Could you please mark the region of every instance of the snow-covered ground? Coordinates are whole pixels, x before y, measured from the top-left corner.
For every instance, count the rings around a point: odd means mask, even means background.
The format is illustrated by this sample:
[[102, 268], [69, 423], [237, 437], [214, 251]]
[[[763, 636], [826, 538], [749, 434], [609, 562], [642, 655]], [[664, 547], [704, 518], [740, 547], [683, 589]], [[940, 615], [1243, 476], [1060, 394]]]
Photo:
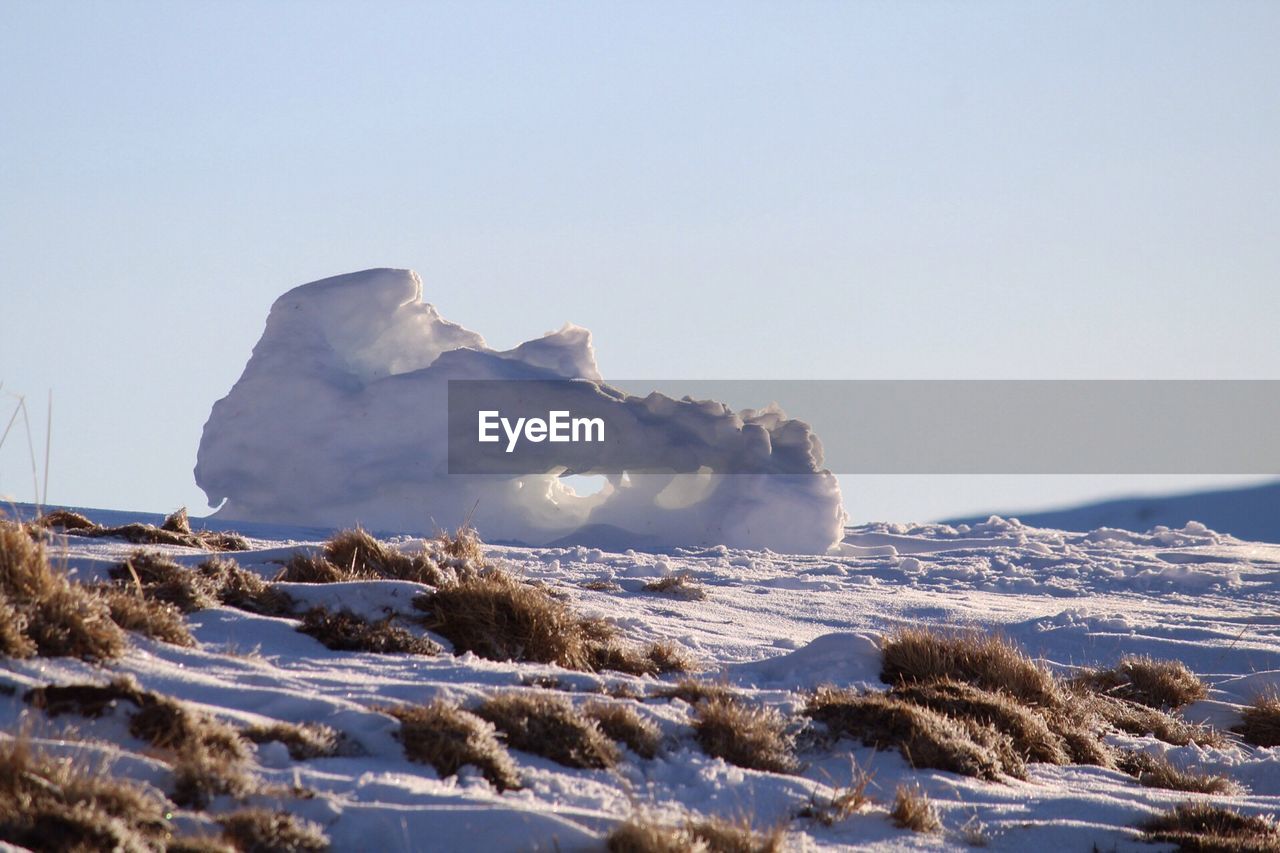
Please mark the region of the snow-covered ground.
[[[1149, 850], [1134, 825], [1196, 795], [1143, 787], [1127, 774], [1095, 767], [1030, 764], [1028, 779], [993, 783], [934, 770], [913, 770], [897, 755], [843, 740], [833, 747], [799, 753], [805, 768], [796, 776], [745, 770], [704, 754], [692, 738], [690, 706], [678, 699], [644, 698], [639, 711], [661, 727], [667, 742], [658, 757], [647, 760], [629, 752], [616, 770], [572, 770], [535, 755], [514, 752], [525, 788], [500, 794], [470, 769], [443, 780], [428, 766], [408, 762], [394, 736], [398, 723], [375, 707], [445, 697], [469, 706], [495, 691], [549, 678], [575, 704], [600, 698], [599, 689], [629, 685], [638, 694], [653, 694], [659, 680], [444, 654], [433, 657], [334, 652], [295, 630], [296, 621], [216, 607], [187, 616], [200, 646], [187, 649], [135, 637], [126, 657], [103, 667], [65, 659], [7, 660], [0, 706], [9, 732], [27, 724], [37, 742], [61, 751], [84, 748], [67, 738], [89, 739], [118, 772], [168, 787], [168, 769], [145, 744], [128, 735], [120, 717], [48, 719], [20, 701], [25, 688], [52, 683], [96, 681], [131, 672], [146, 688], [196, 703], [227, 721], [246, 724], [272, 719], [324, 722], [344, 733], [360, 754], [295, 762], [279, 743], [257, 746], [256, 769], [266, 781], [312, 788], [315, 798], [280, 800], [281, 806], [321, 824], [340, 850], [599, 850], [610, 827], [641, 809], [676, 820], [688, 813], [750, 816], [758, 826], [786, 822], [788, 849], [962, 848], [979, 836], [996, 850]], [[1239, 706], [1280, 681], [1280, 546], [1239, 541], [1194, 525], [1139, 534], [1105, 529], [1075, 534], [992, 520], [972, 527], [868, 525], [850, 531], [840, 556], [792, 556], [719, 547], [659, 554], [571, 548], [489, 547], [488, 556], [566, 596], [577, 612], [611, 618], [631, 641], [673, 640], [698, 659], [705, 673], [791, 715], [799, 710], [806, 691], [822, 683], [880, 688], [877, 637], [907, 625], [974, 626], [1001, 632], [1063, 672], [1137, 653], [1182, 660], [1211, 685], [1210, 697], [1187, 708], [1184, 716], [1225, 729], [1238, 722]], [[1243, 795], [1208, 798], [1248, 813], [1280, 813], [1280, 749], [1258, 749], [1233, 741], [1223, 748], [1174, 747], [1149, 738], [1114, 737], [1126, 746], [1166, 753], [1179, 764], [1231, 776], [1248, 788]], [[376, 615], [413, 613], [409, 602], [424, 588], [403, 581], [288, 587], [294, 598]], [[828, 827], [795, 815], [815, 796], [821, 800], [850, 780], [850, 759], [874, 774], [871, 806]], [[945, 833], [927, 836], [896, 828], [885, 815], [898, 783], [917, 780], [941, 812]], [[254, 549], [229, 556], [269, 578], [292, 550], [317, 538], [296, 530], [243, 525]], [[120, 541], [67, 536], [54, 550], [81, 579], [100, 575], [137, 547]], [[687, 572], [707, 591], [704, 601], [642, 592], [643, 584], [673, 572]], [[207, 555], [182, 547], [154, 548], [192, 566]], [[615, 581], [616, 591], [590, 591], [584, 583]]]

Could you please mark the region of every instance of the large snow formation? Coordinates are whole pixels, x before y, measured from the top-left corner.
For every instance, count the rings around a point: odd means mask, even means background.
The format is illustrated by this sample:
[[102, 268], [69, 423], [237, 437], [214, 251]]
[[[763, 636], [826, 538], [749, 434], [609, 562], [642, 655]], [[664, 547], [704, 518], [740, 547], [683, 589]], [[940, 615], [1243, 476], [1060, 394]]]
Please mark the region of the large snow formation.
[[[821, 446], [806, 424], [788, 419], [776, 408], [737, 413], [720, 404], [623, 395], [601, 383], [600, 392], [615, 397], [626, 411], [642, 413], [655, 442], [678, 445], [702, 464], [701, 473], [625, 475], [610, 471], [607, 485], [595, 495], [580, 496], [562, 482], [559, 469], [532, 476], [449, 475], [447, 448], [447, 382], [451, 379], [600, 379], [587, 329], [571, 325], [505, 352], [491, 350], [480, 335], [443, 319], [433, 306], [422, 302], [420, 277], [410, 270], [376, 269], [334, 277], [297, 287], [278, 298], [242, 376], [227, 396], [214, 404], [200, 444], [195, 476], [220, 518], [324, 526], [360, 524], [375, 529], [411, 532], [453, 527], [469, 517], [487, 540], [539, 544], [572, 542], [617, 547], [724, 545], [797, 553], [821, 553], [839, 541], [845, 519], [836, 477], [821, 468]], [[791, 472], [798, 453], [808, 474], [722, 474], [724, 461], [745, 445], [755, 454], [787, 456]]]

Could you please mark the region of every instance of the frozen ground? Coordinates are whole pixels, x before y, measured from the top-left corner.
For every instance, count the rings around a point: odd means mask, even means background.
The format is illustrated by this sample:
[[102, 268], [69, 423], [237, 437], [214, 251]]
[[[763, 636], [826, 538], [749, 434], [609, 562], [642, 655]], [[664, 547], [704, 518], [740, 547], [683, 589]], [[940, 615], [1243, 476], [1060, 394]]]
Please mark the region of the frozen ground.
[[[800, 755], [807, 767], [795, 776], [745, 770], [705, 756], [693, 740], [687, 703], [650, 697], [639, 709], [662, 727], [667, 742], [660, 756], [648, 761], [630, 753], [616, 771], [573, 771], [534, 755], [515, 753], [526, 788], [500, 795], [475, 773], [441, 780], [430, 767], [406, 761], [393, 734], [398, 724], [374, 706], [449, 697], [466, 705], [499, 688], [518, 688], [536, 679], [553, 678], [575, 703], [598, 697], [597, 689], [625, 684], [651, 694], [657, 681], [609, 673], [593, 674], [446, 654], [435, 657], [339, 653], [294, 630], [296, 622], [220, 607], [188, 616], [200, 647], [188, 650], [135, 637], [128, 655], [104, 668], [56, 658], [6, 662], [0, 705], [8, 731], [27, 725], [37, 741], [59, 751], [84, 748], [72, 739], [100, 740], [91, 746], [122, 773], [168, 787], [168, 769], [115, 718], [48, 720], [19, 700], [25, 687], [135, 675], [144, 687], [199, 704], [225, 719], [245, 724], [269, 718], [327, 723], [345, 734], [363, 755], [293, 762], [280, 744], [260, 745], [255, 759], [265, 780], [314, 789], [315, 798], [281, 800], [282, 806], [322, 824], [338, 850], [599, 850], [607, 829], [640, 807], [674, 819], [688, 812], [751, 816], [758, 825], [786, 822], [788, 849], [963, 848], [979, 834], [994, 850], [1152, 850], [1132, 827], [1143, 819], [1199, 795], [1141, 787], [1128, 775], [1094, 767], [1031, 765], [1027, 781], [985, 782], [945, 772], [910, 769], [896, 752], [877, 752], [849, 741]], [[1197, 526], [1139, 534], [1103, 529], [1083, 534], [1030, 528], [994, 519], [973, 527], [870, 525], [851, 531], [840, 556], [793, 556], [721, 548], [656, 554], [569, 548], [490, 548], [490, 556], [564, 594], [579, 612], [611, 618], [636, 642], [671, 638], [697, 657], [710, 678], [724, 680], [784, 712], [796, 712], [807, 689], [826, 682], [879, 687], [876, 637], [901, 625], [972, 625], [1003, 633], [1063, 671], [1136, 653], [1183, 660], [1212, 685], [1211, 697], [1188, 708], [1185, 716], [1225, 728], [1238, 721], [1238, 707], [1267, 686], [1280, 686], [1280, 546], [1237, 541]], [[1280, 749], [1172, 747], [1149, 738], [1122, 738], [1125, 745], [1168, 754], [1180, 764], [1229, 775], [1247, 787], [1247, 794], [1209, 798], [1251, 814], [1280, 812]], [[415, 584], [387, 582], [289, 587], [295, 598], [374, 613], [409, 613]], [[850, 759], [873, 772], [872, 806], [828, 828], [794, 815], [816, 794], [820, 799], [850, 780]], [[928, 837], [895, 828], [885, 815], [899, 781], [918, 781], [940, 809], [946, 833]], [[319, 534], [246, 525], [255, 549], [232, 557], [269, 577], [293, 548], [314, 542]], [[97, 576], [136, 547], [124, 542], [70, 537], [57, 549], [80, 578]], [[689, 572], [709, 593], [703, 601], [642, 592], [644, 583], [671, 572]], [[202, 551], [156, 548], [191, 566], [205, 557]], [[615, 581], [619, 591], [588, 591], [583, 583]]]

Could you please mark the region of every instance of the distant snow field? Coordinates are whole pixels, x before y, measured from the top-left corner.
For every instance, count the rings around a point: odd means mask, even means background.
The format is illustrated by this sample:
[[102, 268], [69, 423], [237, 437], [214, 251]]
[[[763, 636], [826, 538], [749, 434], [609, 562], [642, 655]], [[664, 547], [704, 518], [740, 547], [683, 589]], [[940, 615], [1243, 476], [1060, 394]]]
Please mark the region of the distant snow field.
[[[1138, 825], [1184, 802], [1205, 801], [1260, 816], [1280, 812], [1280, 750], [1250, 746], [1230, 732], [1246, 703], [1280, 683], [1280, 546], [1235, 540], [1196, 524], [1138, 534], [1109, 528], [1070, 534], [996, 519], [970, 526], [872, 524], [851, 530], [837, 555], [801, 556], [719, 547], [619, 553], [587, 548], [486, 547], [486, 561], [540, 584], [582, 616], [606, 618], [632, 643], [672, 641], [699, 664], [698, 677], [782, 714], [797, 762], [795, 773], [752, 770], [707, 755], [694, 734], [695, 707], [683, 699], [656, 695], [681, 677], [628, 675], [452, 654], [446, 637], [433, 637], [445, 650], [435, 655], [338, 652], [297, 631], [298, 621], [217, 605], [185, 616], [198, 645], [187, 649], [133, 635], [122, 658], [100, 665], [62, 658], [6, 659], [1, 703], [8, 732], [27, 731], [37, 749], [99, 757], [111, 771], [169, 791], [172, 773], [154, 748], [127, 732], [122, 709], [95, 719], [47, 715], [23, 701], [25, 691], [50, 684], [99, 683], [130, 673], [143, 688], [188, 702], [239, 728], [276, 720], [325, 724], [343, 735], [347, 747], [337, 756], [294, 760], [280, 742], [252, 746], [252, 773], [283, 788], [254, 800], [316, 822], [337, 850], [601, 850], [611, 829], [637, 813], [674, 824], [696, 816], [747, 817], [756, 828], [782, 827], [784, 849], [961, 849], [977, 843], [999, 850], [1148, 850]], [[1118, 768], [1029, 762], [1023, 780], [1004, 775], [994, 781], [910, 765], [900, 752], [835, 737], [802, 711], [820, 684], [882, 692], [880, 642], [902, 628], [965, 626], [1007, 637], [1062, 677], [1134, 654], [1182, 661], [1208, 684], [1208, 696], [1182, 709], [1182, 717], [1226, 733], [1219, 746], [1183, 745], [1113, 731], [1104, 738], [1109, 747], [1165, 756], [1179, 767], [1229, 777], [1241, 786], [1239, 793], [1197, 794], [1145, 786]], [[613, 769], [577, 769], [513, 748], [521, 787], [500, 792], [471, 765], [444, 779], [431, 766], [407, 760], [390, 706], [447, 699], [467, 709], [506, 691], [561, 696], [578, 708], [591, 701], [623, 702], [660, 729], [661, 744], [653, 758], [625, 749]], [[370, 580], [353, 583], [284, 585], [297, 602], [384, 619], [423, 635], [412, 600], [431, 589], [408, 580]], [[80, 580], [100, 578], [139, 546], [113, 539], [57, 535], [51, 553]], [[245, 524], [252, 549], [227, 555], [268, 580], [295, 550], [320, 544], [296, 539], [297, 530]], [[889, 818], [899, 784], [917, 784], [941, 818], [941, 831], [918, 834]], [[852, 780], [851, 766], [870, 774], [866, 803], [826, 825], [805, 808], [832, 801]], [[663, 594], [643, 587], [672, 574], [703, 595]], [[191, 567], [210, 555], [178, 546], [147, 546]], [[174, 826], [207, 830], [207, 817], [179, 810]], [[205, 814], [230, 810], [234, 799], [223, 794]], [[393, 544], [412, 554], [423, 542], [401, 537]], [[281, 794], [292, 785], [309, 796]]]

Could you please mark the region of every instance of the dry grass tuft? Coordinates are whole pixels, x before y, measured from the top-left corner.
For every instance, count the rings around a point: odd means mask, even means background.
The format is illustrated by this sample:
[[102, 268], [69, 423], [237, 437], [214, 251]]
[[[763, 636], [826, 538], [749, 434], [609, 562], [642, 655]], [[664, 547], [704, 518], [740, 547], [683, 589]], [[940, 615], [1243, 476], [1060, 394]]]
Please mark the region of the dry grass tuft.
[[329, 849], [329, 840], [319, 825], [294, 816], [288, 813], [259, 808], [252, 808], [237, 811], [216, 819], [223, 829], [223, 838], [232, 844], [237, 850], [261, 853], [319, 853]]
[[642, 587], [643, 591], [668, 595], [689, 600], [705, 600], [708, 596], [704, 588], [698, 584], [691, 574], [687, 572], [678, 572], [661, 578], [646, 584]]
[[524, 583], [507, 572], [492, 568], [485, 573], [447, 584], [415, 600], [414, 606], [425, 613], [423, 621], [427, 628], [449, 639], [457, 653], [470, 652], [491, 660], [517, 660], [553, 664], [572, 669], [592, 671], [609, 669], [636, 674], [655, 674], [689, 667], [689, 663], [672, 644], [656, 644], [641, 652], [619, 643], [616, 629], [604, 620], [584, 618], [540, 587]]
[[746, 816], [735, 819], [714, 817], [688, 821], [686, 831], [694, 842], [700, 842], [712, 853], [780, 853], [784, 848], [785, 829], [780, 825], [766, 831], [756, 830]]
[[1009, 738], [993, 729], [970, 720], [956, 719], [885, 693], [859, 693], [853, 690], [823, 687], [809, 700], [805, 713], [825, 724], [833, 735], [858, 738], [866, 745], [881, 749], [896, 748], [913, 767], [939, 769], [995, 781], [1003, 774], [1019, 777], [1025, 776], [1025, 766]]
[[718, 817], [691, 819], [682, 826], [664, 824], [649, 816], [639, 814], [615, 826], [606, 839], [606, 849], [612, 853], [713, 853], [780, 853], [784, 848], [785, 830], [780, 826], [764, 831], [755, 830], [747, 818], [732, 819]]
[[1242, 712], [1242, 723], [1232, 730], [1240, 734], [1246, 742], [1254, 746], [1265, 747], [1280, 746], [1280, 695], [1269, 694], [1256, 697]]
[[287, 594], [255, 573], [243, 568], [233, 560], [216, 557], [198, 564], [196, 571], [209, 586], [213, 594], [221, 604], [261, 615], [278, 616], [291, 614], [294, 608], [294, 602]]
[[407, 554], [379, 540], [358, 527], [338, 532], [326, 541], [319, 554], [297, 551], [276, 577], [276, 581], [300, 583], [327, 583], [379, 579], [406, 580], [433, 586], [437, 586], [452, 579], [453, 571], [443, 571], [432, 556], [426, 552]]
[[328, 648], [337, 651], [353, 651], [386, 654], [403, 653], [425, 655], [435, 655], [441, 651], [440, 646], [429, 639], [416, 636], [405, 629], [390, 624], [390, 618], [374, 623], [348, 611], [333, 612], [321, 607], [313, 607], [304, 613], [297, 630], [315, 638]]
[[1118, 768], [1137, 779], [1142, 786], [1204, 794], [1235, 795], [1244, 792], [1240, 785], [1227, 777], [1180, 769], [1166, 757], [1144, 752], [1128, 751], [1122, 754], [1117, 761]]
[[1078, 678], [1077, 682], [1093, 691], [1162, 710], [1174, 710], [1206, 697], [1208, 693], [1206, 685], [1180, 661], [1155, 660], [1148, 656], [1126, 656], [1112, 669], [1089, 671]]
[[293, 723], [280, 721], [269, 724], [249, 726], [240, 732], [244, 737], [256, 744], [279, 742], [286, 746], [291, 758], [296, 761], [335, 756], [341, 752], [343, 736], [330, 726], [314, 722]]
[[965, 683], [943, 680], [927, 683], [915, 683], [898, 686], [891, 690], [889, 696], [935, 711], [953, 719], [969, 722], [994, 729], [1009, 737], [1022, 760], [1060, 765], [1072, 763], [1063, 737], [1053, 731], [1041, 715], [1006, 694], [985, 690]]
[[110, 577], [121, 584], [137, 586], [147, 598], [175, 605], [185, 614], [217, 606], [216, 587], [208, 578], [155, 552], [137, 551], [109, 571]]
[[23, 738], [8, 738], [0, 743], [0, 840], [34, 850], [150, 850], [163, 848], [168, 837], [164, 803], [137, 785], [79, 766], [67, 759], [56, 759], [34, 752]]
[[1246, 816], [1232, 810], [1204, 803], [1189, 803], [1180, 805], [1170, 811], [1144, 822], [1141, 826], [1149, 841], [1176, 844], [1179, 851], [1222, 851], [1226, 853], [1259, 853], [1280, 849], [1280, 831], [1272, 820], [1256, 816]]
[[507, 743], [513, 748], [545, 757], [569, 767], [582, 768], [610, 768], [617, 764], [619, 757], [618, 749], [601, 730], [596, 721], [576, 711], [567, 700], [541, 692], [522, 692], [505, 693], [490, 698], [475, 710], [476, 715], [489, 722], [506, 735]]
[[797, 771], [797, 763], [792, 753], [792, 742], [786, 731], [786, 719], [772, 708], [753, 707], [733, 697], [721, 696], [698, 704], [695, 708], [694, 730], [699, 744], [706, 753], [745, 768], [780, 773], [792, 773]]
[[828, 828], [856, 813], [872, 801], [867, 790], [874, 778], [874, 774], [857, 766], [851, 755], [851, 779], [849, 785], [835, 789], [834, 795], [821, 801], [815, 792], [808, 803], [796, 816], [813, 820]]
[[1081, 701], [1087, 702], [1088, 710], [1106, 722], [1127, 733], [1140, 736], [1150, 735], [1167, 743], [1183, 746], [1193, 743], [1203, 746], [1223, 746], [1226, 741], [1221, 733], [1211, 728], [1189, 722], [1168, 712], [1136, 703], [1103, 695], [1095, 695]]
[[74, 657], [91, 661], [102, 661], [120, 656], [126, 645], [125, 635], [113, 621], [107, 605], [82, 585], [72, 583], [64, 573], [53, 570], [43, 544], [32, 539], [21, 525], [0, 520], [0, 605], [0, 616], [6, 625], [1, 632], [5, 650], [10, 656], [24, 657], [33, 654], [51, 657]]
[[131, 734], [159, 748], [174, 750], [193, 744], [217, 754], [241, 761], [248, 756], [247, 748], [233, 727], [203, 712], [189, 707], [170, 697], [142, 689], [132, 677], [124, 676], [103, 685], [84, 684], [50, 685], [31, 689], [24, 694], [23, 700], [52, 717], [68, 713], [95, 718], [107, 713], [123, 702], [131, 703], [136, 709], [131, 713], [129, 728]]
[[611, 580], [598, 579], [596, 580], [588, 581], [581, 584], [582, 588], [590, 591], [609, 592], [618, 592], [623, 589], [620, 585]]
[[173, 604], [145, 597], [132, 590], [119, 586], [103, 585], [96, 588], [95, 592], [107, 606], [112, 620], [123, 630], [135, 632], [160, 641], [191, 648], [197, 644], [187, 627], [181, 610]]
[[726, 700], [734, 698], [735, 693], [725, 684], [716, 682], [704, 681], [691, 678], [684, 678], [673, 684], [654, 691], [652, 695], [655, 698], [677, 698], [691, 705], [696, 705], [702, 702], [722, 699]]
[[454, 568], [465, 574], [474, 574], [486, 565], [482, 543], [476, 530], [465, 523], [450, 534], [444, 531], [439, 532], [432, 543], [437, 554], [455, 563]]
[[106, 527], [97, 524], [80, 514], [65, 510], [55, 510], [44, 514], [33, 522], [34, 527], [45, 530], [58, 530], [76, 535], [97, 538], [119, 538], [140, 545], [175, 545], [214, 551], [242, 551], [250, 549], [249, 542], [237, 534], [191, 529], [187, 512], [184, 506], [167, 517], [161, 526], [139, 523], [131, 523], [114, 527]]
[[894, 803], [889, 816], [898, 827], [921, 833], [935, 833], [941, 831], [942, 825], [936, 809], [924, 794], [918, 787], [911, 788], [899, 786], [896, 793]]
[[215, 796], [228, 795], [237, 799], [244, 799], [257, 791], [257, 781], [247, 770], [243, 761], [226, 754], [213, 751], [198, 743], [190, 743], [179, 747], [173, 766], [173, 787], [171, 798], [179, 805], [195, 809], [205, 809]]
[[443, 777], [453, 776], [465, 765], [475, 766], [491, 784], [500, 791], [520, 788], [516, 766], [490, 726], [478, 716], [449, 703], [438, 700], [424, 706], [406, 706], [383, 709], [401, 722], [400, 737], [407, 759], [431, 765]]
[[1059, 706], [1063, 700], [1061, 689], [1052, 675], [1005, 638], [974, 633], [947, 633], [925, 628], [907, 628], [886, 639], [882, 647], [882, 680], [890, 684], [950, 680], [972, 684], [988, 690], [1005, 692], [1028, 704], [1050, 707]]
[[651, 759], [655, 757], [661, 744], [661, 732], [655, 724], [641, 716], [629, 703], [611, 702], [595, 701], [587, 704], [582, 711], [585, 715], [595, 721], [601, 730], [609, 737], [624, 744], [642, 758]]

